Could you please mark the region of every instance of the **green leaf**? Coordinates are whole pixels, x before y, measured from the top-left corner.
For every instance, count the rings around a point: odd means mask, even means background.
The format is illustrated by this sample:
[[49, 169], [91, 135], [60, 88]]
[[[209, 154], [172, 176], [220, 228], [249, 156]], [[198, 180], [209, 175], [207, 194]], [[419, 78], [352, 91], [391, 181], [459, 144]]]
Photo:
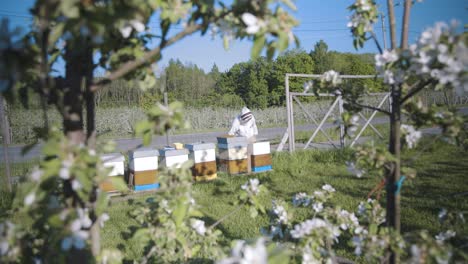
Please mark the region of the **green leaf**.
[[258, 216], [258, 212], [256, 208], [254, 207], [250, 207], [249, 212], [250, 210], [250, 215], [252, 218], [256, 218]]
[[291, 10], [296, 11], [297, 9], [296, 5], [290, 0], [282, 0], [283, 3], [291, 9]]
[[150, 233], [148, 228], [139, 228], [134, 234], [132, 238], [134, 241], [141, 245], [146, 245], [150, 240]]
[[111, 182], [114, 187], [119, 191], [121, 191], [123, 192], [128, 190], [128, 188], [126, 184], [122, 178], [120, 177], [115, 177], [111, 176], [113, 177], [107, 177]]
[[181, 227], [182, 224], [184, 219], [187, 215], [187, 211], [188, 205], [185, 199], [179, 199], [172, 215], [173, 217], [173, 219], [177, 228]]
[[260, 54], [263, 49], [263, 48], [265, 44], [266, 39], [264, 35], [259, 36], [254, 38], [254, 43], [251, 52], [251, 57], [253, 58], [257, 58]]
[[279, 33], [277, 44], [278, 42], [278, 50], [281, 51], [285, 50], [288, 47], [289, 41], [288, 35], [282, 32]]
[[147, 146], [151, 143], [152, 137], [152, 136], [151, 132], [148, 132], [144, 134], [143, 137], [143, 145]]

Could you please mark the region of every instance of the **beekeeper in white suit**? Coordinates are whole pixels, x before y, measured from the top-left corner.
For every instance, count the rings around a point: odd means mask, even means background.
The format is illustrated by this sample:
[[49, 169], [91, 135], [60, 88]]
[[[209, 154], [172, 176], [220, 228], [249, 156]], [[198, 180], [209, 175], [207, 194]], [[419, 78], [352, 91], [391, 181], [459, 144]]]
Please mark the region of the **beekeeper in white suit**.
[[[228, 134], [232, 136], [246, 137], [248, 141], [249, 145], [255, 142], [256, 140], [256, 136], [258, 135], [258, 131], [254, 117], [250, 110], [246, 107], [243, 107], [240, 114], [233, 120], [231, 128]], [[247, 173], [251, 173], [252, 169], [251, 168], [251, 155], [250, 150], [253, 149], [249, 146], [247, 156], [248, 156], [247, 161]]]
[[233, 120], [231, 128], [228, 134], [234, 136], [247, 137], [247, 138], [250, 144], [256, 141], [256, 136], [258, 135], [258, 131], [254, 117], [250, 110], [246, 107], [242, 107], [241, 114], [239, 115]]

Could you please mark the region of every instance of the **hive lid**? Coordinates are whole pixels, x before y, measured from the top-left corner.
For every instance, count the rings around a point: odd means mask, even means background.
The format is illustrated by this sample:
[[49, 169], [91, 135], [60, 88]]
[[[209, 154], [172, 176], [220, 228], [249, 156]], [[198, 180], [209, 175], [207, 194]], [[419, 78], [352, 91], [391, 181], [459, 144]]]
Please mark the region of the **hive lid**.
[[190, 152], [186, 149], [182, 149], [178, 150], [173, 148], [167, 148], [159, 150], [159, 154], [162, 156], [168, 157], [171, 156], [188, 155], [189, 153]]
[[107, 153], [109, 154], [105, 154], [101, 155], [101, 159], [104, 163], [111, 162], [121, 162], [125, 161], [125, 160], [124, 156], [120, 153]]
[[144, 148], [139, 148], [135, 150], [129, 152], [129, 159], [140, 158], [146, 157], [150, 157], [159, 156], [159, 151], [160, 150], [149, 147], [142, 147]]
[[186, 148], [193, 151], [198, 150], [215, 149], [215, 144], [213, 143], [192, 143], [190, 144], [185, 144], [185, 148]]
[[239, 148], [248, 147], [248, 143], [246, 142], [235, 142], [233, 143], [224, 144], [222, 143], [218, 143], [218, 148], [221, 149], [226, 149]]

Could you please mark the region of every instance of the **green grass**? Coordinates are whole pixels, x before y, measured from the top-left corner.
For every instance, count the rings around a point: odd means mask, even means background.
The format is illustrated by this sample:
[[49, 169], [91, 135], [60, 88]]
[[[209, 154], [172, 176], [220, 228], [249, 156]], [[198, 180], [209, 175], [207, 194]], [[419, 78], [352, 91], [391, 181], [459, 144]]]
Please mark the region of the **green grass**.
[[[289, 202], [294, 194], [300, 192], [306, 192], [310, 193], [327, 183], [335, 187], [337, 191], [332, 202], [345, 209], [354, 211], [360, 201], [366, 200], [367, 194], [381, 180], [373, 178], [356, 178], [347, 172], [344, 162], [349, 156], [349, 151], [333, 150], [325, 151], [310, 150], [297, 152], [292, 155], [288, 153], [275, 153], [273, 160], [274, 171], [255, 175], [231, 176], [221, 173], [216, 181], [193, 184], [193, 195], [205, 215], [204, 219], [209, 225], [229, 213], [235, 208], [233, 204], [242, 184], [246, 182], [248, 178], [256, 177], [270, 190], [269, 197], [264, 202], [267, 207], [271, 207], [270, 199], [283, 199]], [[468, 182], [465, 175], [468, 170], [468, 156], [466, 152], [439, 141], [434, 143], [433, 139], [424, 139], [419, 146], [424, 146], [425, 150], [418, 149], [404, 152], [404, 164], [412, 163], [418, 171], [418, 176], [414, 179], [406, 181], [401, 191], [402, 196], [401, 203], [402, 212], [401, 217], [403, 231], [412, 231], [426, 228], [431, 234], [436, 234], [441, 228], [436, 216], [440, 209], [468, 211], [468, 196], [457, 195], [468, 190]], [[242, 209], [234, 214], [219, 226], [225, 235], [227, 240], [252, 238], [260, 235], [260, 228], [268, 224], [267, 217], [250, 218], [247, 210]], [[125, 202], [116, 202], [109, 208], [111, 219], [103, 230], [103, 246], [115, 246], [124, 244], [128, 237], [121, 232], [128, 232], [127, 224], [134, 225], [138, 224], [127, 215], [132, 206]], [[295, 221], [300, 221], [312, 216], [310, 210], [304, 209], [294, 209]], [[340, 254], [351, 257], [351, 253], [341, 250]], [[385, 205], [385, 190], [380, 201]], [[133, 244], [131, 248], [137, 252], [141, 251]], [[464, 236], [468, 235], [468, 227], [463, 230]], [[136, 199], [144, 201], [145, 197], [141, 197]], [[412, 158], [416, 156], [418, 157], [414, 162]]]
[[[250, 178], [257, 177], [270, 191], [268, 197], [263, 201], [267, 207], [271, 208], [270, 199], [282, 199], [290, 202], [292, 195], [301, 192], [311, 193], [326, 183], [332, 184], [337, 191], [332, 201], [336, 205], [348, 210], [355, 210], [359, 202], [365, 200], [368, 193], [381, 180], [374, 178], [356, 178], [348, 173], [344, 164], [350, 154], [350, 150], [307, 150], [294, 153], [275, 153], [273, 157], [273, 171], [254, 175], [229, 176], [223, 173], [218, 173], [219, 179], [209, 182], [193, 184], [193, 195], [205, 216], [204, 219], [208, 225], [213, 223], [236, 208], [233, 204], [242, 185]], [[423, 139], [416, 150], [403, 151], [403, 164], [415, 166], [419, 176], [405, 182], [401, 191], [401, 224], [403, 232], [426, 229], [432, 234], [438, 233], [441, 228], [436, 215], [442, 207], [451, 210], [468, 211], [468, 182], [465, 175], [468, 170], [468, 152], [429, 137]], [[142, 248], [138, 245], [130, 242], [131, 229], [139, 224], [129, 214], [135, 201], [145, 201], [148, 195], [137, 197], [128, 201], [111, 200], [109, 208], [110, 219], [102, 231], [102, 247], [113, 247], [126, 248], [127, 257], [132, 258], [141, 256]], [[234, 239], [246, 239], [260, 236], [260, 228], [268, 225], [268, 218], [263, 216], [252, 219], [244, 208], [235, 213], [218, 227], [223, 231], [227, 244]], [[292, 209], [295, 221], [301, 221], [311, 217], [310, 209]], [[10, 205], [12, 197], [5, 192], [0, 192], [0, 211], [5, 212]], [[19, 175], [27, 172], [33, 163], [16, 164], [15, 174]], [[343, 256], [352, 258], [350, 250], [342, 246], [338, 253]], [[468, 236], [468, 226], [459, 231], [462, 236]], [[15, 221], [29, 222], [19, 216], [15, 216]], [[382, 194], [381, 202], [385, 205], [385, 189]], [[0, 217], [5, 217], [3, 212]]]

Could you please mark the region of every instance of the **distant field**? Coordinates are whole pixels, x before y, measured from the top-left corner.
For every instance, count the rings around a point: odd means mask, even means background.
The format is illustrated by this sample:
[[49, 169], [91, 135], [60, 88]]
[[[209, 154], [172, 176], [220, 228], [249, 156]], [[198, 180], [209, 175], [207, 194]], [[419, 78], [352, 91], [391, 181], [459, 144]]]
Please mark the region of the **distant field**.
[[[135, 106], [122, 106], [124, 107], [102, 108], [97, 107], [96, 116], [96, 128], [100, 138], [128, 138], [133, 136], [135, 124], [146, 117], [142, 108]], [[218, 108], [191, 108], [189, 107], [185, 109], [185, 115], [186, 119], [190, 125], [190, 128], [184, 131], [172, 131], [175, 133], [183, 133], [213, 131], [224, 131], [229, 128], [234, 117], [239, 113], [240, 109]], [[12, 108], [9, 114], [10, 123], [12, 131], [13, 144], [27, 144], [35, 141], [35, 128], [44, 126], [43, 115], [39, 109]], [[259, 127], [271, 127], [286, 126], [287, 120], [286, 107], [272, 107], [264, 109], [252, 109]], [[331, 100], [322, 100], [303, 104], [306, 109], [314, 118], [319, 120], [324, 116], [332, 102]], [[310, 119], [302, 110], [299, 105], [295, 104], [294, 109], [295, 125], [310, 123]], [[55, 124], [61, 127], [61, 119], [59, 114], [55, 109], [51, 109], [47, 112], [49, 124]], [[444, 97], [440, 95], [436, 96], [432, 95], [422, 95], [421, 97], [425, 104], [444, 103]], [[446, 101], [454, 105], [468, 104], [468, 98], [461, 97], [459, 98], [448, 98]], [[375, 97], [369, 96], [365, 98], [365, 103], [376, 105], [379, 99]], [[339, 114], [336, 110], [329, 119], [331, 123]], [[371, 112], [367, 110], [363, 113], [368, 116]]]

